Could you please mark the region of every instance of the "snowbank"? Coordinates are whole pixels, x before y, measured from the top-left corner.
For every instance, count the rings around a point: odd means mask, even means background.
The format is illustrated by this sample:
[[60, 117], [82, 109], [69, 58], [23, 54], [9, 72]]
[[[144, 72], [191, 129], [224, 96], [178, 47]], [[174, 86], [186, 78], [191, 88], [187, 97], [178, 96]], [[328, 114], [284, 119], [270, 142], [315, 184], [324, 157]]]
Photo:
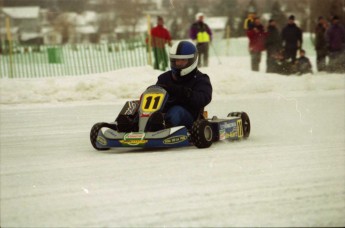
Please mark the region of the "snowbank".
[[[345, 84], [345, 75], [337, 74], [320, 73], [316, 71], [315, 59], [315, 52], [309, 38], [310, 34], [304, 34], [304, 49], [307, 50], [307, 55], [310, 59], [315, 73], [301, 76], [284, 76], [276, 74], [269, 74], [265, 73], [266, 67], [266, 56], [263, 52], [260, 68], [260, 72], [252, 72], [250, 69], [250, 58], [248, 52], [248, 39], [244, 37], [232, 39], [229, 44], [224, 40], [217, 40], [210, 49], [210, 56], [209, 67], [199, 69], [203, 72], [209, 74], [214, 90], [213, 100], [231, 95], [235, 95], [244, 96], [245, 94], [276, 93], [282, 93], [300, 91], [344, 90]], [[137, 67], [92, 75], [43, 78], [19, 79], [0, 79], [0, 105], [27, 104], [50, 104], [80, 102], [84, 104], [96, 102], [114, 102], [120, 100], [137, 99], [147, 86], [155, 84], [157, 78], [161, 71], [153, 70], [151, 66]]]
[[[139, 67], [92, 75], [26, 79], [0, 79], [0, 104], [19, 104], [73, 102], [80, 101], [112, 102], [121, 99], [136, 99], [147, 86], [156, 83], [157, 76], [162, 72], [153, 69], [149, 66], [145, 67]], [[265, 67], [264, 63], [261, 64], [261, 72], [250, 72], [249, 57], [222, 57], [219, 63], [217, 58], [211, 58], [210, 67], [199, 69], [203, 72], [209, 74], [214, 90], [214, 99], [226, 96], [238, 94], [238, 95], [262, 93], [277, 92], [282, 93], [290, 91], [303, 91], [344, 90], [345, 86], [345, 75], [335, 74], [319, 73], [300, 76], [284, 76], [276, 74], [268, 74], [264, 73]]]

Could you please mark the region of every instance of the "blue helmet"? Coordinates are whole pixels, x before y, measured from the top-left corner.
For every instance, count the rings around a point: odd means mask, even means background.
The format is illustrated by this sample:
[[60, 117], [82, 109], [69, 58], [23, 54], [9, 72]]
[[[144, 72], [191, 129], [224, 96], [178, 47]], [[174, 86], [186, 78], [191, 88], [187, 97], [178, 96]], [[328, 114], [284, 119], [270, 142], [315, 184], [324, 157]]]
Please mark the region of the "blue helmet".
[[[198, 52], [196, 47], [192, 42], [188, 41], [178, 41], [170, 48], [169, 57], [170, 59], [171, 69], [174, 75], [178, 77], [182, 77], [187, 75], [197, 68], [198, 62]], [[185, 66], [181, 67], [176, 65], [175, 63], [177, 59], [184, 59], [188, 60], [188, 62]]]

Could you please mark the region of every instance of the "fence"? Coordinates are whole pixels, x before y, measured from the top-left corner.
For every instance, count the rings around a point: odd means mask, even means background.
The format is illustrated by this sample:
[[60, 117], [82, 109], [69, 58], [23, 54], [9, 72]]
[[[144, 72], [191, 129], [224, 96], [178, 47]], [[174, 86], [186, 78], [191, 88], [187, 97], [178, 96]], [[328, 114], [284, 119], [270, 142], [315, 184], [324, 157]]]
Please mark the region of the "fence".
[[131, 41], [119, 41], [118, 43], [98, 44], [75, 44], [48, 46], [49, 45], [31, 46], [16, 46], [12, 47], [12, 52], [10, 53], [7, 45], [2, 45], [2, 52], [0, 55], [0, 78], [22, 78], [41, 77], [90, 74], [110, 71], [122, 68], [148, 65], [148, 54], [145, 41], [140, 39]]

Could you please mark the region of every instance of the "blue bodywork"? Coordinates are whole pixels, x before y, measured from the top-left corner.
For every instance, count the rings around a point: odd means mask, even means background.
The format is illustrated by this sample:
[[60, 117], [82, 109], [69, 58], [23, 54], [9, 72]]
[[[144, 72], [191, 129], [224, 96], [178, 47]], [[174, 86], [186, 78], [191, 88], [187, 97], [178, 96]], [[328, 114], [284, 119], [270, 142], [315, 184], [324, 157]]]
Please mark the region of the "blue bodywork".
[[[149, 133], [139, 132], [133, 132], [125, 134], [122, 138], [117, 138], [117, 139], [106, 137], [101, 130], [98, 132], [98, 136], [96, 142], [97, 147], [100, 148], [124, 147], [140, 147], [144, 148], [163, 147], [182, 147], [192, 145], [189, 140], [188, 130], [184, 127], [181, 128], [173, 133], [161, 138], [157, 138], [149, 137], [155, 134], [155, 132], [150, 133], [150, 136], [145, 136]], [[161, 131], [157, 131], [156, 134], [158, 135]], [[170, 129], [165, 129], [168, 130]]]

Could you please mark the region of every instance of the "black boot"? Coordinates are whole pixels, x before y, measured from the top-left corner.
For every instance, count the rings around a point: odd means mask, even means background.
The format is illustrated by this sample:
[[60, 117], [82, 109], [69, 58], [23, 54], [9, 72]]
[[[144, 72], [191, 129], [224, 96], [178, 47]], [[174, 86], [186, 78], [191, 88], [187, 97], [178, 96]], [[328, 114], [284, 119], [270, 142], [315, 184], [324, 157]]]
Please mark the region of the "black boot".
[[158, 111], [156, 112], [154, 112], [150, 117], [147, 124], [145, 131], [151, 131], [149, 132], [157, 131], [165, 129], [165, 125], [164, 116], [162, 112]]

